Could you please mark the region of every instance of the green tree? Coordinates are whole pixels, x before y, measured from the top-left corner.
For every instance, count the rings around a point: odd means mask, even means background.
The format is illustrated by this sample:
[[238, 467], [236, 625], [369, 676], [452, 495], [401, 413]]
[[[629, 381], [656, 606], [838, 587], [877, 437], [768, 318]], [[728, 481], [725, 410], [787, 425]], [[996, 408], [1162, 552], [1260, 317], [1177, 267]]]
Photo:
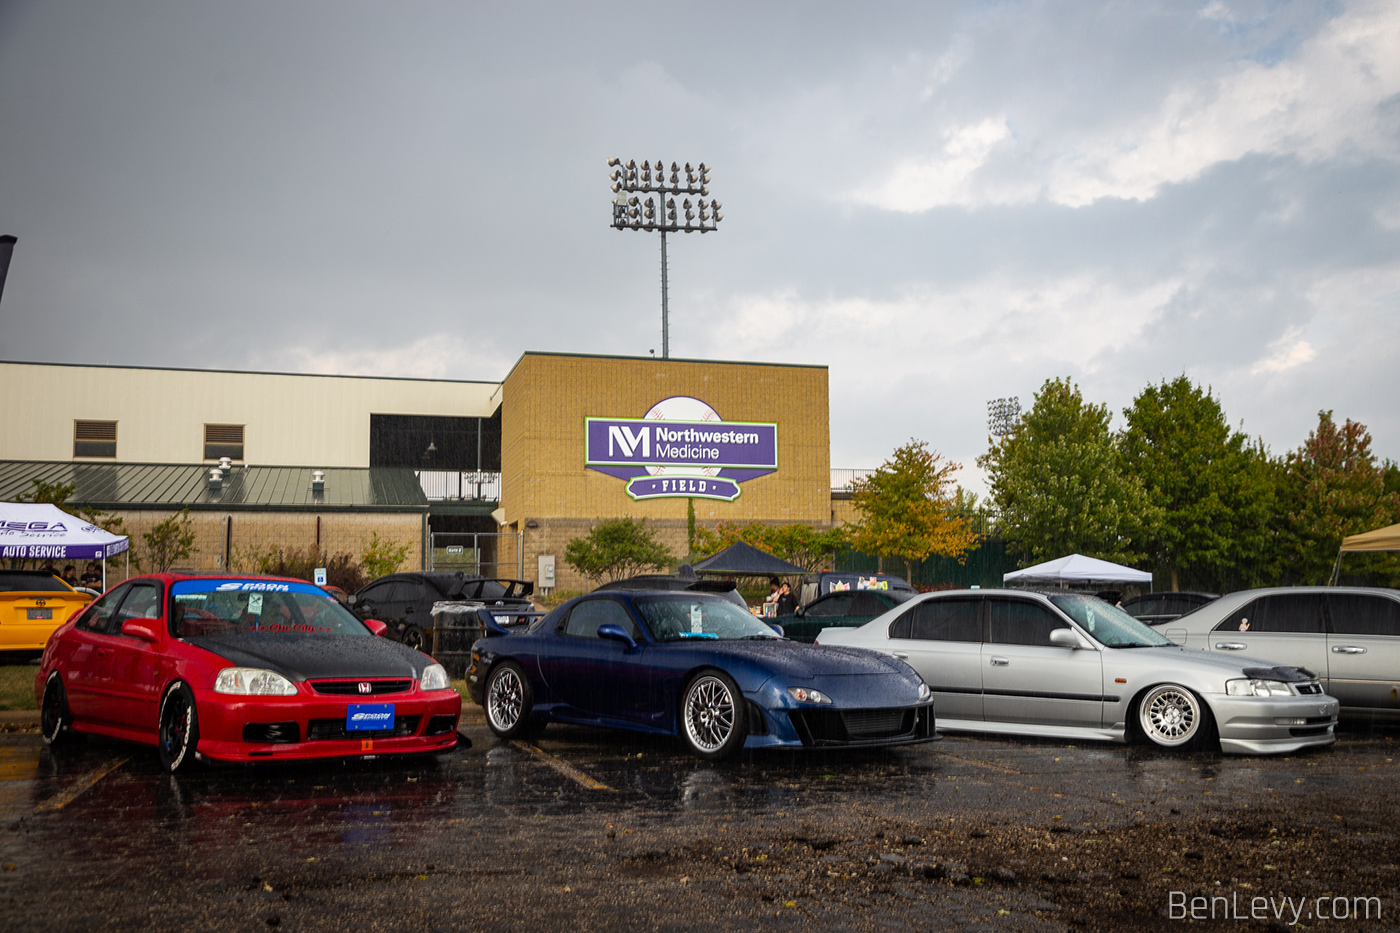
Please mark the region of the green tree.
[[969, 517], [961, 511], [953, 495], [952, 475], [960, 467], [956, 462], [942, 461], [941, 454], [929, 450], [927, 442], [911, 439], [875, 471], [851, 483], [851, 502], [862, 518], [846, 529], [853, 547], [863, 552], [903, 560], [907, 577], [912, 575], [912, 566], [933, 554], [961, 559], [980, 542]]
[[1151, 503], [1140, 480], [1123, 472], [1106, 405], [1086, 404], [1078, 387], [1069, 379], [1049, 379], [1036, 394], [1034, 404], [1015, 431], [993, 442], [990, 450], [977, 461], [986, 470], [996, 529], [1011, 546], [1036, 562], [1076, 553], [1131, 564], [1146, 556], [1138, 542], [1149, 538], [1160, 519], [1160, 511]]
[[[1365, 425], [1348, 419], [1338, 426], [1331, 410], [1319, 412], [1319, 424], [1300, 447], [1286, 456], [1285, 504], [1288, 566], [1296, 582], [1319, 585], [1328, 581], [1342, 538], [1400, 521], [1400, 493], [1386, 490], [1386, 472], [1371, 452], [1371, 437]], [[1351, 572], [1388, 565], [1384, 557], [1349, 556], [1347, 568]]]
[[1144, 389], [1124, 412], [1128, 425], [1118, 441], [1126, 471], [1141, 482], [1163, 518], [1141, 544], [1170, 575], [1172, 590], [1178, 590], [1183, 573], [1199, 588], [1218, 590], [1228, 588], [1227, 583], [1249, 576], [1246, 565], [1265, 550], [1274, 504], [1274, 489], [1260, 456], [1263, 449], [1254, 447], [1242, 432], [1231, 430], [1219, 401], [1184, 375]]
[[361, 556], [360, 565], [366, 575], [371, 580], [396, 572], [405, 559], [410, 549], [410, 544], [397, 544], [392, 541], [379, 538], [377, 531], [373, 531], [370, 542]]
[[657, 541], [646, 525], [646, 520], [624, 517], [599, 521], [587, 536], [570, 540], [566, 545], [564, 557], [566, 563], [595, 582], [605, 578], [612, 580], [629, 577], [648, 569], [664, 570], [674, 562], [674, 557], [664, 545]]
[[[174, 564], [191, 556], [195, 551], [195, 536], [189, 510], [185, 509], [153, 527], [151, 531], [142, 535], [145, 544], [144, 561], [148, 562], [150, 571], [160, 573], [168, 571]], [[137, 566], [142, 568], [142, 562], [137, 560]]]
[[30, 492], [16, 495], [16, 501], [21, 502], [41, 504], [51, 504], [63, 508], [67, 500], [76, 490], [76, 483], [57, 483], [51, 484], [37, 478], [32, 478], [31, 485], [35, 488]]

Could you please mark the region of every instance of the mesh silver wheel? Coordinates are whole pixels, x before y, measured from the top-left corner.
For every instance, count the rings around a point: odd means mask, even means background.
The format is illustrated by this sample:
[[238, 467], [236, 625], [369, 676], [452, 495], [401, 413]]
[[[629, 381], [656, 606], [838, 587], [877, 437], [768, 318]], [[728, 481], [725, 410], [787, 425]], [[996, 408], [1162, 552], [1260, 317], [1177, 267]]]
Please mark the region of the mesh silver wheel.
[[524, 684], [514, 667], [505, 666], [494, 672], [488, 685], [486, 709], [493, 730], [499, 733], [507, 733], [516, 728], [524, 712]]
[[1192, 691], [1178, 685], [1168, 684], [1153, 688], [1142, 699], [1139, 709], [1140, 724], [1146, 737], [1156, 745], [1167, 747], [1181, 746], [1192, 741], [1200, 729], [1203, 717], [1200, 702]]
[[712, 675], [703, 675], [694, 681], [687, 692], [683, 709], [684, 724], [688, 738], [694, 747], [703, 752], [717, 752], [724, 746], [734, 731], [736, 715], [736, 701], [727, 685], [720, 679]]

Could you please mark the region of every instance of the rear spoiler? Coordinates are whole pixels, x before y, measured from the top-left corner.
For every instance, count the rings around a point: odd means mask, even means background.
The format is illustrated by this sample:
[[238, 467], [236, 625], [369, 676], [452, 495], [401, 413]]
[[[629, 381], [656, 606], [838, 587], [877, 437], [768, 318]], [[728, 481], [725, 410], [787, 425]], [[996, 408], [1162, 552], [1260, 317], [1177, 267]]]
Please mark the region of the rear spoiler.
[[[498, 599], [524, 599], [534, 592], [534, 582], [504, 578], [479, 578], [464, 580], [458, 590], [449, 599], [477, 600]], [[504, 592], [501, 597], [484, 597], [481, 592], [488, 581], [503, 586]]]

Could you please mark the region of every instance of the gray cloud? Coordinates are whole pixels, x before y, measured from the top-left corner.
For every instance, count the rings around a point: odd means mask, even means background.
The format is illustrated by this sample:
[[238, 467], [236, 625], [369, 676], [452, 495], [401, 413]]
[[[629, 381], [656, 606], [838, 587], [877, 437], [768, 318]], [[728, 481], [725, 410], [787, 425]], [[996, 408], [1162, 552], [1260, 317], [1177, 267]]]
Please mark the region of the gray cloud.
[[20, 236], [0, 318], [3, 358], [498, 378], [523, 349], [637, 353], [659, 346], [657, 239], [608, 229], [605, 157], [710, 161], [726, 218], [720, 234], [671, 241], [673, 354], [831, 364], [833, 465], [871, 466], [913, 434], [967, 463], [985, 446], [985, 399], [1033, 392], [1047, 376], [1068, 375], [1118, 410], [1147, 382], [1183, 372], [1216, 388], [1230, 416], [1280, 450], [1298, 445], [1321, 407], [1368, 422], [1382, 455], [1400, 457], [1400, 420], [1386, 390], [1400, 353], [1394, 306], [1400, 284], [1400, 53], [1400, 16], [1381, 4], [886, 5], [740, 4], [638, 11], [634, 6], [412, 4], [6, 4], [0, 11], [0, 231]]

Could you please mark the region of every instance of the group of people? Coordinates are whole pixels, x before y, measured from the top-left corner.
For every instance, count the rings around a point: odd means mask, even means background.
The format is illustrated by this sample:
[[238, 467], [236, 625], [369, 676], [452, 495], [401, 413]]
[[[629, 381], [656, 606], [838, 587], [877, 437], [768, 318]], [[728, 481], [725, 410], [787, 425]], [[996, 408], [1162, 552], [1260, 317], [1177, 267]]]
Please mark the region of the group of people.
[[774, 610], [770, 613], [775, 617], [792, 615], [797, 609], [797, 598], [792, 593], [789, 583], [773, 576], [770, 580], [770, 594], [765, 599], [765, 616], [771, 615], [766, 607], [770, 604], [774, 604]]
[[74, 564], [67, 564], [60, 573], [52, 560], [46, 560], [39, 570], [59, 576], [70, 586], [75, 588], [83, 587], [99, 591], [102, 589], [103, 576], [99, 564], [95, 561], [89, 561], [84, 572], [80, 577]]

